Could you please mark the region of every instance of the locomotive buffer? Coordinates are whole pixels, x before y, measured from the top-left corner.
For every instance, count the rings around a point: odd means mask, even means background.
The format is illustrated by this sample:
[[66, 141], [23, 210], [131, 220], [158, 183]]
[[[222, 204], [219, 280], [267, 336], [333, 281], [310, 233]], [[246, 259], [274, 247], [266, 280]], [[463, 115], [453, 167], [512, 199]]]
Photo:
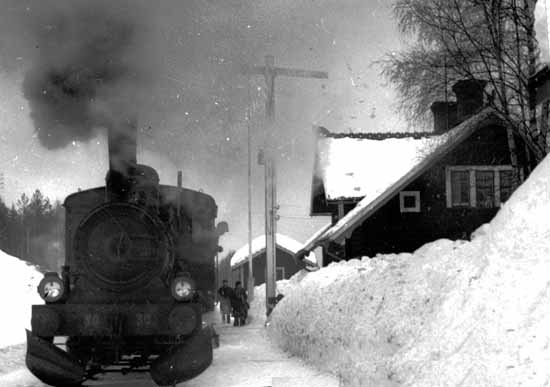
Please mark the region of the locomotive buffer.
[[[271, 152], [266, 152], [260, 160], [260, 164], [263, 164], [265, 169], [265, 222], [266, 244], [266, 264], [267, 268], [266, 277], [266, 314], [269, 315], [276, 303], [276, 223], [278, 216], [276, 213], [278, 208], [276, 196], [276, 166], [274, 156]], [[267, 88], [267, 95], [265, 111], [268, 125], [274, 124], [275, 118], [275, 102], [274, 93], [276, 76], [280, 75], [292, 77], [309, 78], [328, 79], [328, 73], [323, 71], [314, 71], [299, 69], [275, 67], [274, 62], [274, 57], [271, 55], [266, 55], [264, 66], [243, 66], [242, 73], [254, 75], [263, 75], [265, 79]], [[252, 278], [251, 263], [249, 263], [249, 278]], [[252, 258], [249, 256], [249, 262]]]

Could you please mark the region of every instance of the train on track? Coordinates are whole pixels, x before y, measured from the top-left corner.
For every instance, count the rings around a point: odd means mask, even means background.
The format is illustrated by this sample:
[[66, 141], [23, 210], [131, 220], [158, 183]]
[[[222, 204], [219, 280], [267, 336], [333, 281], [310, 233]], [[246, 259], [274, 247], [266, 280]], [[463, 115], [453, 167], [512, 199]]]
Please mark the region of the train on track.
[[47, 272], [38, 286], [38, 292], [46, 303], [32, 306], [31, 331], [27, 331], [26, 365], [33, 374], [45, 383], [54, 386], [77, 386], [106, 372], [120, 372], [147, 371], [158, 385], [172, 385], [196, 377], [212, 363], [212, 330], [203, 321], [203, 313], [214, 310], [215, 256], [220, 250], [218, 239], [227, 229], [227, 222], [216, 224], [217, 206], [212, 197], [203, 192], [182, 188], [180, 171], [175, 186], [159, 184], [159, 174], [151, 167], [137, 163], [137, 130], [134, 120], [125, 120], [108, 131], [109, 166], [105, 186], [76, 192], [65, 199], [65, 260], [60, 273]]

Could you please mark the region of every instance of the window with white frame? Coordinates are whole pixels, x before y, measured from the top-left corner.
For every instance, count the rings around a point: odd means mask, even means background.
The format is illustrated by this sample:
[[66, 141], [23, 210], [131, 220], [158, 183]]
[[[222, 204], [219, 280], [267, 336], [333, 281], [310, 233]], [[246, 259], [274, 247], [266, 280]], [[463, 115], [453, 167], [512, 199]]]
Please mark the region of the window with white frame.
[[402, 213], [407, 212], [420, 212], [420, 191], [401, 191], [399, 197], [400, 206], [400, 210]]
[[508, 199], [512, 192], [512, 176], [513, 170], [511, 166], [504, 165], [502, 166], [452, 166], [446, 168], [446, 189], [447, 207], [466, 207], [489, 208], [497, 207]]

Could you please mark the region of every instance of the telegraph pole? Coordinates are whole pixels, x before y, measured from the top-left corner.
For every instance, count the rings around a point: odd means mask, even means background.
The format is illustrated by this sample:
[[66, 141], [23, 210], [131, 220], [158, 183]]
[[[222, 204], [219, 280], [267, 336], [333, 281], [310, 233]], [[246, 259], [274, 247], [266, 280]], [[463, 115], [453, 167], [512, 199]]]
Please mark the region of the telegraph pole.
[[252, 190], [251, 167], [252, 162], [251, 149], [250, 116], [250, 109], [247, 114], [247, 131], [248, 163], [248, 251], [248, 273], [248, 282], [247, 286], [248, 292], [248, 298], [250, 302], [254, 299], [254, 290], [255, 282], [253, 274], [252, 240]]
[[[278, 218], [277, 211], [276, 167], [274, 155], [270, 152], [265, 152], [262, 160], [265, 170], [265, 224], [266, 246], [266, 314], [269, 315], [275, 305], [276, 299], [276, 222]], [[321, 71], [312, 71], [299, 69], [275, 67], [274, 56], [266, 55], [264, 66], [246, 66], [243, 70], [246, 74], [263, 75], [265, 79], [267, 88], [266, 111], [267, 124], [272, 127], [275, 120], [275, 102], [274, 93], [276, 76], [280, 75], [293, 77], [327, 79], [329, 73]]]

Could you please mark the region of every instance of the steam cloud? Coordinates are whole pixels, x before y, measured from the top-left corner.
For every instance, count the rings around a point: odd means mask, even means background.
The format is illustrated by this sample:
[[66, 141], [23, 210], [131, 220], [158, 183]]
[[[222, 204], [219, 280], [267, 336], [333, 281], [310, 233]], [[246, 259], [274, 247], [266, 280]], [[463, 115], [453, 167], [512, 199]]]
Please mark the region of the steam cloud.
[[131, 88], [144, 82], [143, 72], [135, 63], [133, 56], [136, 52], [136, 21], [126, 12], [116, 12], [117, 8], [112, 6], [104, 7], [96, 1], [86, 4], [82, 3], [75, 7], [73, 1], [69, 7], [43, 13], [34, 27], [35, 38], [37, 42], [33, 63], [26, 74], [23, 84], [23, 91], [30, 104], [32, 118], [40, 143], [50, 149], [63, 147], [74, 140], [85, 141], [95, 136], [95, 129], [99, 127], [117, 127], [115, 120], [134, 115], [136, 109], [131, 100]]
[[[95, 128], [124, 128], [127, 121], [137, 122], [138, 132], [138, 161], [156, 168], [165, 182], [175, 183], [175, 168], [184, 170], [184, 186], [210, 193], [219, 203], [220, 219], [230, 222], [232, 244], [241, 243], [246, 223], [242, 223], [247, 183], [247, 133], [250, 128], [253, 156], [259, 147], [281, 156], [282, 167], [302, 174], [287, 178], [308, 187], [311, 177], [306, 167], [311, 156], [311, 120], [326, 111], [326, 104], [318, 98], [327, 91], [318, 80], [282, 79], [276, 83], [276, 129], [264, 123], [265, 82], [262, 76], [244, 76], [240, 71], [242, 64], [261, 65], [266, 54], [276, 55], [276, 65], [330, 71], [331, 58], [336, 57], [332, 26], [341, 26], [341, 20], [331, 22], [326, 15], [337, 15], [342, 6], [328, 1], [285, 0], [280, 2], [260, 1], [165, 0], [157, 2], [148, 0], [2, 0], [3, 10], [0, 14], [0, 75], [19, 83], [24, 78], [23, 92], [28, 101], [37, 138], [45, 148], [60, 149], [74, 141], [81, 142], [102, 138]], [[262, 206], [263, 170], [253, 162], [254, 206]], [[296, 203], [301, 188], [292, 185], [288, 202]], [[97, 146], [83, 148], [91, 152], [104, 146], [99, 140]], [[285, 185], [281, 185], [281, 198], [285, 197]], [[253, 229], [260, 230], [264, 224], [260, 221]], [[21, 127], [21, 137], [29, 134]], [[361, 26], [368, 15], [361, 15]], [[74, 170], [85, 170], [85, 164]]]

